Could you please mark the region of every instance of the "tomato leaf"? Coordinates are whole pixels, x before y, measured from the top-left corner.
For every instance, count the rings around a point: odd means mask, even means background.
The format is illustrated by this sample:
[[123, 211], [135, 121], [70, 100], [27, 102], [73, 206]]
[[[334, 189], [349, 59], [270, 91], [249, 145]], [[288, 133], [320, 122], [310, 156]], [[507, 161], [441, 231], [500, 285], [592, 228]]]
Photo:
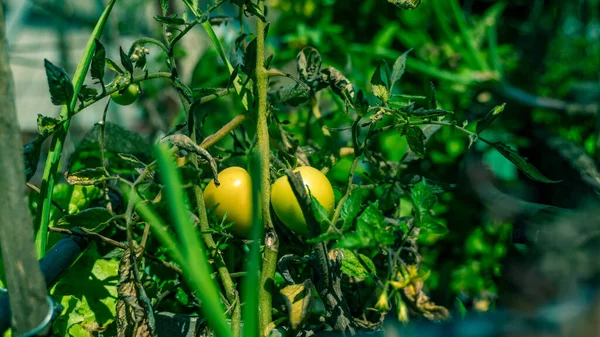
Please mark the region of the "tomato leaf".
[[[343, 249], [343, 258], [341, 267], [341, 271], [346, 274], [350, 276], [356, 277], [360, 279], [365, 279], [370, 276], [370, 273], [376, 273], [376, 269], [374, 264], [370, 258], [363, 254], [359, 254], [360, 258], [363, 262], [362, 264], [359, 259], [355, 253], [347, 249]], [[363, 263], [367, 266], [369, 270], [366, 269]]]
[[341, 230], [344, 231], [348, 230], [352, 225], [357, 216], [361, 210], [361, 207], [364, 194], [362, 190], [358, 189], [354, 189], [351, 193], [342, 206], [339, 218], [343, 220], [343, 224]]
[[127, 72], [128, 71], [129, 73], [133, 73], [133, 68], [134, 70], [133, 64], [129, 56], [123, 51], [122, 47], [120, 47], [120, 59], [121, 63]]
[[104, 47], [102, 43], [97, 39], [95, 39], [95, 51], [91, 62], [90, 71], [92, 79], [96, 79], [97, 80], [102, 81], [104, 76], [106, 63], [106, 52]]
[[319, 79], [322, 61], [321, 57], [319, 53], [316, 48], [310, 47], [305, 47], [298, 53], [297, 58], [297, 68], [299, 79], [304, 82], [310, 82]]
[[390, 87], [389, 91], [391, 92], [395, 83], [400, 80], [400, 79], [404, 73], [406, 65], [406, 60], [408, 55], [411, 50], [410, 48], [409, 50], [405, 52], [400, 56], [398, 57], [394, 63], [392, 70], [390, 82]]
[[178, 18], [176, 14], [172, 14], [168, 16], [158, 16], [154, 17], [155, 20], [160, 23], [172, 26], [184, 25], [185, 24], [185, 20], [181, 18]]
[[72, 173], [65, 172], [65, 177], [68, 183], [72, 185], [94, 185], [106, 180], [107, 177], [105, 171], [101, 166], [97, 168], [93, 168], [85, 169]]
[[482, 132], [484, 130], [497, 118], [500, 113], [504, 110], [506, 103], [502, 103], [501, 105], [496, 106], [492, 109], [485, 115], [484, 119], [478, 122], [476, 128], [476, 133], [478, 134]]
[[25, 174], [26, 181], [29, 181], [33, 176], [37, 170], [38, 165], [41, 152], [41, 145], [46, 137], [38, 136], [32, 140], [25, 145], [24, 144], [23, 150]]
[[411, 190], [411, 196], [415, 207], [419, 214], [423, 215], [427, 213], [434, 205], [437, 201], [437, 197], [435, 194], [436, 189], [434, 185], [429, 185], [424, 177], [419, 183], [415, 184]]
[[66, 72], [61, 68], [56, 66], [46, 59], [44, 59], [44, 64], [52, 103], [55, 105], [69, 105], [74, 95], [74, 90], [72, 82]]
[[389, 67], [386, 61], [382, 59], [382, 61], [377, 67], [371, 79], [372, 91], [374, 95], [384, 102], [387, 102], [389, 98], [391, 82], [390, 81], [391, 76]]
[[309, 188], [309, 192], [311, 200], [311, 207], [315, 218], [322, 228], [328, 228], [331, 223], [329, 219], [328, 218], [328, 213], [325, 209], [314, 196], [310, 193], [310, 189]]
[[58, 119], [50, 117], [44, 116], [42, 114], [38, 114], [37, 121], [37, 131], [38, 135], [44, 138], [48, 137], [48, 136], [54, 132], [59, 125], [61, 121]]
[[500, 142], [486, 142], [511, 162], [516, 165], [518, 169], [522, 172], [528, 177], [533, 180], [545, 183], [558, 183], [563, 180], [552, 180], [546, 177], [534, 166], [528, 162], [526, 158], [522, 157], [508, 146]]
[[125, 72], [116, 62], [109, 58], [107, 58], [105, 59], [106, 63], [106, 66], [110, 69], [120, 74], [125, 74]]
[[107, 225], [109, 220], [112, 218], [112, 214], [105, 208], [101, 207], [96, 207], [83, 210], [77, 213], [73, 214], [66, 215], [60, 219], [57, 224], [58, 226], [69, 227], [79, 227], [91, 229], [95, 231], [100, 231]]
[[425, 158], [425, 146], [424, 142], [426, 137], [421, 128], [415, 125], [408, 126], [406, 133], [407, 141], [410, 149], [414, 154], [421, 158]]

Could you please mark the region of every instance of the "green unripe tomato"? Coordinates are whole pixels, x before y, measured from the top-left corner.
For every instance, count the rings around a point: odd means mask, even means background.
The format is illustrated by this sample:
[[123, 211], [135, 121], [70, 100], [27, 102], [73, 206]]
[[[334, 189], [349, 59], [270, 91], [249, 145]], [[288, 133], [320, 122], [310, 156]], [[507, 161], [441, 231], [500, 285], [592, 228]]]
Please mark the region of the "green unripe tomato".
[[118, 91], [112, 94], [111, 95], [111, 99], [117, 104], [125, 106], [134, 103], [139, 95], [140, 91], [140, 86], [137, 84], [131, 84], [126, 88], [124, 89], [122, 93]]
[[222, 220], [225, 215], [227, 215], [226, 221], [235, 223], [229, 228], [233, 233], [241, 237], [249, 237], [252, 221], [252, 185], [251, 178], [247, 171], [240, 167], [230, 167], [218, 173], [219, 186], [215, 185], [214, 181], [211, 181], [204, 190], [204, 198], [206, 207], [211, 208], [215, 206], [214, 213]]
[[[282, 176], [272, 185], [271, 192], [271, 204], [278, 218], [289, 228], [297, 234], [306, 236], [310, 234], [300, 206], [293, 192], [287, 176]], [[333, 189], [328, 179], [321, 171], [309, 166], [303, 166], [295, 169], [294, 172], [300, 172], [305, 186], [309, 189], [311, 193], [324, 208], [327, 212], [329, 217], [333, 214], [335, 199]]]

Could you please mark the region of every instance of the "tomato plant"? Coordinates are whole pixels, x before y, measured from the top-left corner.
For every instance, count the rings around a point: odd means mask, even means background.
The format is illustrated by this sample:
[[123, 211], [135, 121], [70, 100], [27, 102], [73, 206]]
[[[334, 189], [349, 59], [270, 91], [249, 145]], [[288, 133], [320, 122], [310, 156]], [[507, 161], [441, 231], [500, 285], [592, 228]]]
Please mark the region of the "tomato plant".
[[[345, 334], [379, 331], [387, 318], [396, 323], [453, 322], [470, 312], [494, 311], [501, 295], [506, 260], [527, 250], [512, 245], [511, 231], [532, 217], [563, 212], [543, 203], [520, 200], [514, 195], [559, 189], [564, 170], [543, 163], [530, 127], [551, 124], [565, 137], [586, 144], [584, 149], [558, 138], [545, 139], [543, 145], [580, 160], [575, 176], [586, 177], [585, 185], [599, 181], [593, 158], [595, 134], [587, 123], [566, 129], [549, 110], [586, 115], [594, 106], [540, 98], [507, 84], [529, 69], [516, 62], [518, 45], [511, 39], [519, 33], [497, 24], [505, 10], [519, 10], [519, 4], [474, 5], [463, 10], [458, 0], [405, 1], [399, 0], [357, 2], [304, 0], [300, 1], [224, 0], [201, 2], [161, 0], [149, 23], [124, 25], [131, 39], [115, 42], [107, 32], [109, 16], [120, 22], [147, 15], [131, 4], [110, 1], [97, 22], [74, 75], [48, 60], [44, 62], [52, 104], [62, 107], [58, 118], [38, 115], [36, 137], [24, 147], [26, 178], [34, 182], [28, 203], [35, 220], [37, 256], [42, 257], [66, 235], [89, 238], [95, 244], [50, 291], [65, 309], [51, 327], [58, 336], [120, 335], [171, 335], [172, 331], [156, 331], [177, 314], [189, 323], [203, 321], [216, 336], [304, 336], [332, 331]], [[66, 142], [72, 117], [95, 108], [103, 112], [101, 121], [89, 128], [72, 149]], [[547, 63], [566, 72], [543, 76], [539, 92], [548, 92], [550, 84], [570, 78], [561, 53], [546, 57]], [[124, 105], [133, 105], [144, 118], [134, 123], [112, 112]], [[579, 47], [588, 59], [596, 60], [593, 46]], [[520, 104], [531, 105], [532, 96], [538, 110], [529, 115]], [[49, 155], [41, 156], [47, 138], [52, 138]], [[39, 175], [35, 175], [40, 157], [46, 161]], [[552, 49], [568, 41], [563, 34]], [[572, 71], [587, 73], [585, 64]], [[541, 199], [556, 194], [539, 193]], [[143, 85], [144, 100], [138, 100]]]

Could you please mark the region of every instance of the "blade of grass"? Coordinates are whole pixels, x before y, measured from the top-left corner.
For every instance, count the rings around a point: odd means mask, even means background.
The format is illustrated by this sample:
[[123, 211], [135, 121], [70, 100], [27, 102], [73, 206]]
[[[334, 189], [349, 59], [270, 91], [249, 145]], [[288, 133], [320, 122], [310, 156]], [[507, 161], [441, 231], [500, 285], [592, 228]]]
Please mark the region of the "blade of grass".
[[497, 24], [492, 26], [488, 27], [487, 32], [489, 50], [491, 57], [492, 69], [500, 74], [502, 74], [501, 66], [497, 48]]
[[40, 192], [35, 220], [35, 228], [38, 228], [36, 235], [36, 248], [39, 258], [43, 257], [45, 253], [47, 241], [48, 227], [50, 219], [50, 210], [52, 206], [52, 192], [54, 187], [56, 175], [64, 143], [70, 124], [70, 120], [69, 111], [75, 111], [78, 96], [94, 53], [95, 47], [95, 39], [99, 39], [102, 33], [104, 26], [115, 3], [115, 0], [111, 0], [100, 17], [88, 41], [82, 58], [77, 68], [73, 77], [74, 94], [69, 106], [63, 106], [59, 116], [66, 121], [53, 136], [48, 156], [44, 167], [43, 180], [40, 187]]
[[246, 264], [247, 275], [244, 279], [243, 286], [243, 311], [242, 315], [244, 324], [243, 329], [243, 337], [256, 337], [259, 335], [258, 326], [258, 313], [259, 303], [258, 292], [255, 290], [259, 288], [260, 268], [260, 249], [259, 244], [260, 240], [263, 236], [263, 230], [262, 219], [259, 215], [261, 211], [260, 203], [261, 203], [260, 189], [261, 185], [260, 176], [261, 168], [259, 154], [253, 151], [249, 156], [249, 168], [252, 179], [252, 202], [253, 218], [251, 235], [250, 252]]
[[471, 55], [475, 62], [475, 64], [480, 70], [484, 71], [488, 71], [489, 67], [476, 47], [469, 31], [466, 20], [457, 0], [449, 0], [450, 5], [455, 19], [457, 23], [462, 39], [466, 45], [468, 51]]
[[477, 64], [474, 58], [456, 38], [456, 33], [452, 29], [446, 20], [447, 20], [444, 9], [442, 7], [440, 0], [433, 0], [432, 4], [435, 16], [438, 23], [442, 32], [450, 44], [454, 49], [458, 53], [464, 57], [466, 61], [470, 66], [475, 67]]
[[218, 337], [232, 337], [232, 333], [225, 319], [224, 310], [219, 297], [219, 291], [215, 282], [211, 277], [212, 271], [208, 262], [203, 245], [198, 233], [194, 227], [186, 207], [187, 202], [181, 184], [181, 179], [167, 145], [163, 143], [157, 149], [157, 159], [160, 169], [160, 173], [168, 201], [170, 205], [169, 210], [179, 238], [182, 244], [184, 264], [182, 268], [191, 287], [195, 289], [202, 302], [201, 310]]

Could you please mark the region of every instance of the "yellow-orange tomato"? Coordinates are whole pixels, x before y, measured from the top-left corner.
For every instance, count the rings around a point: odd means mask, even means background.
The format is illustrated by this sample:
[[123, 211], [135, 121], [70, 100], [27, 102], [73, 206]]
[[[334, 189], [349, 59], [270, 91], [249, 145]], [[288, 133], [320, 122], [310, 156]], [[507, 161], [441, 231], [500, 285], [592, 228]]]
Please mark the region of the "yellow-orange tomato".
[[116, 103], [120, 105], [129, 105], [136, 101], [137, 97], [139, 96], [140, 88], [139, 84], [131, 84], [121, 92], [118, 91], [112, 94], [111, 95], [111, 99]]
[[[271, 194], [271, 204], [278, 218], [289, 228], [297, 234], [308, 235], [309, 231], [300, 206], [293, 192], [287, 176], [282, 176], [272, 185]], [[295, 168], [294, 172], [300, 172], [305, 186], [309, 189], [311, 194], [315, 197], [328, 213], [329, 217], [333, 214], [334, 208], [334, 194], [332, 186], [326, 176], [318, 170], [312, 167], [306, 166]]]
[[216, 186], [212, 180], [204, 190], [204, 198], [206, 207], [211, 208], [217, 205], [214, 212], [221, 220], [227, 214], [226, 222], [235, 222], [230, 228], [233, 233], [242, 237], [247, 237], [250, 233], [252, 222], [252, 187], [251, 178], [247, 171], [240, 167], [230, 167], [218, 173], [218, 178], [220, 185]]

